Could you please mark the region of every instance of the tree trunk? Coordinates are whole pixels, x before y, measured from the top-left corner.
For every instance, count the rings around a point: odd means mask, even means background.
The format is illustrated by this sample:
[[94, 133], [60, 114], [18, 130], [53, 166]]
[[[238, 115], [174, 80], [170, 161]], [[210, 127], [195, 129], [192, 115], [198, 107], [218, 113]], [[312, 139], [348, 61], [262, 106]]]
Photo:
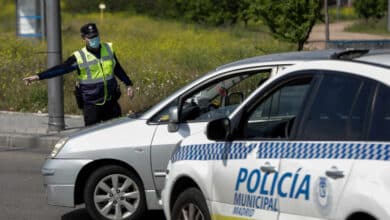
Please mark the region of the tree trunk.
[[299, 41], [298, 44], [298, 48], [297, 49], [298, 51], [302, 51], [304, 46], [305, 41]]

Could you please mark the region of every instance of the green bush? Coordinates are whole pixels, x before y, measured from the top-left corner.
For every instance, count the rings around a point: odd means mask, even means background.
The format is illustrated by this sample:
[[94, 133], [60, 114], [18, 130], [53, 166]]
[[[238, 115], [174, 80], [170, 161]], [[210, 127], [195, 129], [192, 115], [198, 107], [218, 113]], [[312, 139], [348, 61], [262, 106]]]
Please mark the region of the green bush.
[[355, 10], [359, 17], [364, 18], [366, 21], [371, 18], [379, 19], [383, 17], [386, 14], [388, 1], [386, 0], [355, 0], [353, 3]]

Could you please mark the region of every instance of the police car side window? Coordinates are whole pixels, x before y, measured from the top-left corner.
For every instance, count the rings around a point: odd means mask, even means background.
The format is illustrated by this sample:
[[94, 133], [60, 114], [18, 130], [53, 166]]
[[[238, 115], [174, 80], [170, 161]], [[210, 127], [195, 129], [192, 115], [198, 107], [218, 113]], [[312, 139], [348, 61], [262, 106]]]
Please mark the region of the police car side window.
[[371, 97], [374, 85], [371, 81], [356, 77], [344, 74], [326, 74], [322, 81], [317, 94], [314, 99], [312, 106], [305, 118], [302, 130], [302, 138], [312, 140], [360, 140], [363, 136], [367, 121], [367, 115], [371, 102]]
[[372, 117], [371, 130], [370, 128], [369, 135], [369, 139], [373, 141], [390, 141], [390, 90], [389, 86], [381, 85], [375, 99], [375, 103], [374, 111]]
[[192, 122], [202, 122], [214, 119], [225, 117], [232, 113], [238, 105], [262, 83], [269, 78], [271, 69], [264, 70], [249, 72], [243, 72], [237, 75], [232, 76], [221, 81], [218, 81], [213, 84], [208, 85], [206, 88], [196, 92], [185, 100], [182, 111], [183, 121]]
[[243, 131], [245, 138], [288, 138], [291, 131], [291, 129], [296, 117], [301, 109], [310, 87], [311, 78], [307, 78], [291, 81], [277, 89], [260, 102], [251, 112], [245, 123]]

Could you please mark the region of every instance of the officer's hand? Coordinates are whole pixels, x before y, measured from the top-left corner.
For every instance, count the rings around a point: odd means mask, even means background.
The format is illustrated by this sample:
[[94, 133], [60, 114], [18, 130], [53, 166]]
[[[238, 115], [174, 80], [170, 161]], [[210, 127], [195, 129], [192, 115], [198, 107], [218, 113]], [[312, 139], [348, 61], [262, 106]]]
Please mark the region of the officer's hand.
[[31, 76], [23, 78], [23, 81], [24, 79], [26, 85], [30, 85], [33, 81], [35, 81], [39, 80], [39, 76], [38, 75], [35, 75]]
[[134, 95], [134, 91], [132, 86], [128, 86], [127, 89], [127, 95], [132, 99]]

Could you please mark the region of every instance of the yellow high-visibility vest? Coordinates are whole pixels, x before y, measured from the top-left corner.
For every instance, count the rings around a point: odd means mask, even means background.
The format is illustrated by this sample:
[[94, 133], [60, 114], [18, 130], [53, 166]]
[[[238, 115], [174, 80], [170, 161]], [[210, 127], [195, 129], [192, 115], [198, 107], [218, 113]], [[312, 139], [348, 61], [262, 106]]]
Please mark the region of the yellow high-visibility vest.
[[108, 81], [114, 78], [115, 59], [113, 54], [112, 43], [102, 43], [100, 51], [101, 57], [99, 60], [95, 55], [88, 51], [85, 47], [73, 53], [76, 58], [80, 73], [78, 77], [80, 85], [87, 84], [91, 84], [104, 83], [104, 99], [102, 103], [95, 103], [98, 104], [103, 104], [109, 99], [107, 87], [107, 81]]

